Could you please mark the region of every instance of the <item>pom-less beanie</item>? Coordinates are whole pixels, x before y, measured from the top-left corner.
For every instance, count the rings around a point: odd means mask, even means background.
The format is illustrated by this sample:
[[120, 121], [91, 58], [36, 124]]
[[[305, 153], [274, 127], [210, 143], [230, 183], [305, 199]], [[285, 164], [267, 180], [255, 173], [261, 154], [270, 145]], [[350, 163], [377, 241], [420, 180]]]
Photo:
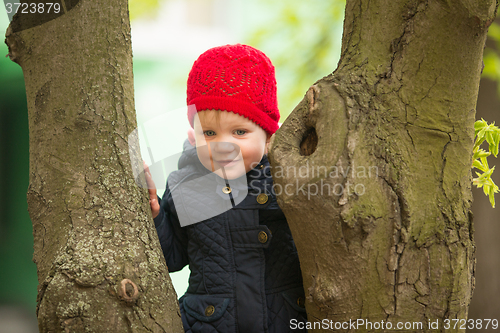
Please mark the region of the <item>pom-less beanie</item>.
[[187, 85], [187, 105], [195, 104], [195, 108], [188, 108], [188, 118], [192, 127], [196, 112], [206, 110], [213, 110], [229, 111], [247, 118], [257, 124], [271, 135], [278, 129], [279, 111], [277, 105], [277, 91], [274, 67], [268, 57], [262, 52], [248, 45], [237, 44], [216, 47], [208, 50], [199, 56], [195, 62], [189, 74]]

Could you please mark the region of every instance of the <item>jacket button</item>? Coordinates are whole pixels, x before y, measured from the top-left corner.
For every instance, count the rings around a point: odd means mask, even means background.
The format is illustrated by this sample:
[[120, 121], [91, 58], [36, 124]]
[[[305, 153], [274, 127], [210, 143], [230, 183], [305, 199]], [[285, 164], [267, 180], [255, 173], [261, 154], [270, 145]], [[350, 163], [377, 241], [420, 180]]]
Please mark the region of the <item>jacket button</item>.
[[258, 240], [263, 244], [267, 242], [268, 238], [268, 236], [266, 232], [262, 231], [260, 231], [258, 235]]
[[215, 309], [213, 305], [210, 305], [206, 307], [205, 312], [205, 316], [208, 316], [206, 317], [213, 315], [215, 311]]
[[263, 163], [262, 165], [261, 163], [258, 167], [259, 169], [263, 169], [264, 167]]
[[262, 193], [258, 195], [256, 199], [259, 204], [265, 204], [268, 200], [268, 195], [264, 193]]
[[232, 193], [230, 192], [232, 191], [231, 188], [229, 186], [226, 186], [222, 188], [222, 192], [226, 194]]
[[300, 297], [298, 297], [297, 302], [297, 303], [300, 307], [304, 308], [304, 298]]

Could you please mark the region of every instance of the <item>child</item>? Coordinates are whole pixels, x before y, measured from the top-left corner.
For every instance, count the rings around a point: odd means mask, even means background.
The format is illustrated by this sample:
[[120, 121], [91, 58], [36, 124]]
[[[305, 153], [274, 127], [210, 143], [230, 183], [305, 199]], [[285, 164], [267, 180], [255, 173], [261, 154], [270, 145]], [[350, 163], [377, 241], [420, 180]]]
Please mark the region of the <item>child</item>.
[[[187, 84], [187, 103], [197, 107], [188, 109], [188, 117], [194, 132], [185, 143], [178, 170], [170, 174], [164, 196], [159, 204], [149, 171], [146, 165], [146, 177], [150, 188], [151, 208], [164, 256], [170, 272], [179, 271], [188, 263], [191, 271], [187, 292], [179, 300], [183, 324], [186, 332], [238, 332], [242, 333], [291, 332], [290, 321], [297, 322], [305, 321], [304, 294], [297, 252], [284, 215], [276, 202], [267, 154], [267, 145], [271, 136], [278, 128], [279, 112], [277, 106], [274, 68], [269, 59], [260, 51], [245, 45], [238, 44], [212, 48], [201, 55], [192, 67]], [[197, 149], [190, 149], [193, 143]]]

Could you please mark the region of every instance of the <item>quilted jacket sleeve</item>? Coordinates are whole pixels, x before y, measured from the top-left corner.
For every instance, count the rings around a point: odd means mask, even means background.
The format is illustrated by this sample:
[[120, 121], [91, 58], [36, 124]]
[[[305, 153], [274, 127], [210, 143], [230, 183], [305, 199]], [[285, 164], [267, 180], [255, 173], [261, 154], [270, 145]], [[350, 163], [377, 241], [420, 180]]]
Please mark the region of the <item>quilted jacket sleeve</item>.
[[154, 220], [156, 229], [169, 272], [175, 272], [180, 270], [188, 264], [187, 245], [188, 241], [187, 237], [187, 233], [185, 229], [181, 228], [178, 218], [172, 206], [173, 203], [168, 185], [167, 188], [160, 203], [160, 213]]

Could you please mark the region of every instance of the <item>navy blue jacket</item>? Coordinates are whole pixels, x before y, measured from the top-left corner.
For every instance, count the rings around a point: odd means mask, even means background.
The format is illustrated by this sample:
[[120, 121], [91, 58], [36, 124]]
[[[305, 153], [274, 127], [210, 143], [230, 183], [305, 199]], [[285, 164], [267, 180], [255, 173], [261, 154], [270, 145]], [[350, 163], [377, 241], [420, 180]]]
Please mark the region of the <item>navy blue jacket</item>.
[[[267, 156], [263, 157], [259, 165], [246, 174], [247, 196], [237, 195], [245, 191], [235, 189], [229, 193], [222, 193], [221, 188], [225, 180], [206, 170], [200, 162], [194, 149], [187, 149], [190, 144], [186, 141], [184, 151], [179, 161], [179, 170], [170, 174], [167, 183], [167, 188], [161, 201], [160, 213], [155, 219], [155, 224], [165, 259], [170, 272], [180, 271], [188, 263], [191, 271], [187, 292], [178, 300], [185, 332], [203, 332], [276, 333], [291, 332], [289, 320], [305, 321], [304, 296], [300, 267], [296, 249], [285, 216], [277, 204], [272, 188], [272, 180]], [[227, 204], [229, 210], [199, 222], [181, 228], [177, 208], [188, 214], [210, 210], [216, 200], [218, 204]], [[181, 186], [190, 181], [196, 182], [198, 177], [213, 177], [213, 186], [206, 182], [196, 190]], [[175, 201], [177, 190], [187, 199], [182, 203]]]

